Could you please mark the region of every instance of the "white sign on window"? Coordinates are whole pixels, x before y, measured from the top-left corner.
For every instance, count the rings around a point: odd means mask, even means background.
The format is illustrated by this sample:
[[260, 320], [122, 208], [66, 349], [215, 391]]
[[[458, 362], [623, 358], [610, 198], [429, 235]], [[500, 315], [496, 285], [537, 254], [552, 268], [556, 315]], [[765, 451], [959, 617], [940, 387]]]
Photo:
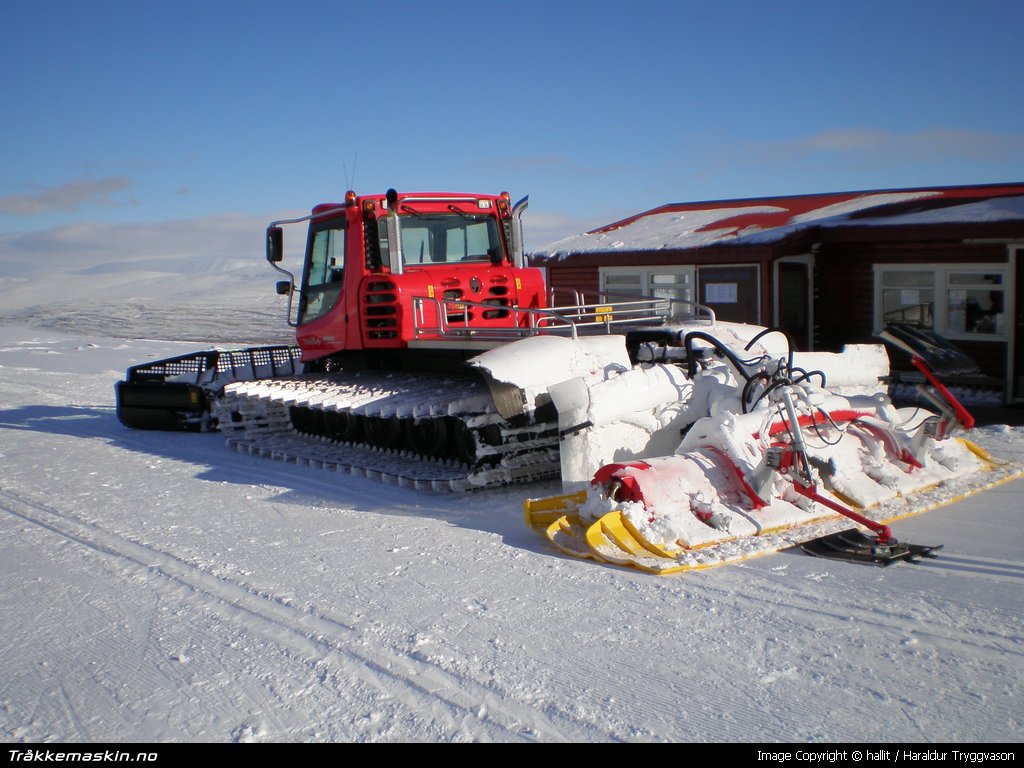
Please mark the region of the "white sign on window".
[[922, 303], [920, 299], [920, 294], [919, 290], [913, 289], [902, 289], [900, 292], [900, 304], [905, 307], [918, 305]]
[[705, 287], [705, 302], [709, 304], [737, 303], [738, 299], [738, 284], [734, 283], [708, 283]]

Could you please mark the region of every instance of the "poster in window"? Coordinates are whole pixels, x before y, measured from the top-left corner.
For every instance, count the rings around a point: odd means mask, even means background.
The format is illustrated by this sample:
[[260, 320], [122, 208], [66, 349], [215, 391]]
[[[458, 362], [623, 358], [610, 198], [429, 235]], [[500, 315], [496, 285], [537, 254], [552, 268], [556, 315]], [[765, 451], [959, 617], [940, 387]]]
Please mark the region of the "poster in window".
[[705, 302], [709, 304], [735, 304], [738, 300], [738, 287], [736, 283], [707, 283], [705, 286]]

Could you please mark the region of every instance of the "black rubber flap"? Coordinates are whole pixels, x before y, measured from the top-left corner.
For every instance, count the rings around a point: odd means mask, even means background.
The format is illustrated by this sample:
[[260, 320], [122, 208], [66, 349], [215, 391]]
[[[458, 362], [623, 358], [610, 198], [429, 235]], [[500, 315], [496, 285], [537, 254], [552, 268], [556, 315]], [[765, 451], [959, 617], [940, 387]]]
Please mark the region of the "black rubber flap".
[[943, 545], [930, 546], [909, 544], [891, 539], [887, 544], [880, 544], [877, 537], [856, 529], [850, 529], [825, 536], [803, 544], [801, 548], [808, 554], [818, 557], [885, 566], [898, 562], [913, 562], [922, 557], [937, 557], [936, 553]]

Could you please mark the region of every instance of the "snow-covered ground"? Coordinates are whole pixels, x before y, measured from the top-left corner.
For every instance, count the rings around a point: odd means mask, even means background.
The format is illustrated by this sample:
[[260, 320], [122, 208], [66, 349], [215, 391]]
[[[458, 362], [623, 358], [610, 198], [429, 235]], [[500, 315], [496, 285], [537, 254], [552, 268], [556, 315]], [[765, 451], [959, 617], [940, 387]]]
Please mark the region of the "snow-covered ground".
[[[0, 733], [7, 742], [157, 741], [407, 741], [1020, 742], [1024, 724], [1024, 480], [1016, 480], [893, 526], [897, 535], [922, 544], [946, 544], [939, 559], [886, 569], [819, 560], [792, 551], [685, 576], [659, 577], [563, 557], [523, 524], [522, 499], [559, 492], [554, 482], [461, 496], [424, 493], [228, 451], [219, 435], [136, 432], [123, 428], [115, 417], [113, 387], [128, 365], [198, 347], [180, 340], [261, 341], [284, 337], [269, 269], [256, 277], [227, 265], [201, 265], [175, 278], [119, 267], [77, 275], [13, 277], [7, 267], [0, 302], [0, 625]], [[990, 425], [974, 437], [997, 456], [1024, 461], [1023, 428]]]

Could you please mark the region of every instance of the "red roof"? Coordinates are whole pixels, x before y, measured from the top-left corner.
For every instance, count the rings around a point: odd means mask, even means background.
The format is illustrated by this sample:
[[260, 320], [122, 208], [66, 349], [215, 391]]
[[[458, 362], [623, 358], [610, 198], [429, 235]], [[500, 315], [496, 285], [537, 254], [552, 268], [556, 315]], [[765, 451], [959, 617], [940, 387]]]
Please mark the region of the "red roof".
[[535, 252], [534, 259], [566, 258], [574, 254], [619, 253], [662, 250], [684, 250], [728, 243], [735, 245], [761, 245], [779, 242], [809, 228], [827, 229], [883, 226], [908, 228], [923, 225], [961, 226], [966, 223], [1017, 228], [1024, 219], [1024, 182], [984, 185], [891, 189], [667, 204], [582, 234], [563, 239]]
[[911, 195], [916, 198], [912, 201], [889, 202], [859, 211], [862, 216], [866, 209], [877, 214], [880, 208], [895, 208], [913, 204], [920, 205], [923, 200], [929, 200], [928, 208], [935, 207], [934, 201], [970, 200], [1024, 195], [1024, 183], [942, 187], [931, 187], [873, 190], [757, 198], [745, 198], [725, 200], [681, 203], [670, 203], [632, 216], [591, 231], [605, 232], [623, 227], [641, 218], [656, 214], [697, 211], [712, 209], [745, 208], [756, 206], [784, 209], [775, 212], [743, 213], [731, 218], [719, 219], [707, 226], [715, 229], [756, 227], [760, 229], [770, 229], [790, 223], [799, 216], [863, 198], [885, 195]]

